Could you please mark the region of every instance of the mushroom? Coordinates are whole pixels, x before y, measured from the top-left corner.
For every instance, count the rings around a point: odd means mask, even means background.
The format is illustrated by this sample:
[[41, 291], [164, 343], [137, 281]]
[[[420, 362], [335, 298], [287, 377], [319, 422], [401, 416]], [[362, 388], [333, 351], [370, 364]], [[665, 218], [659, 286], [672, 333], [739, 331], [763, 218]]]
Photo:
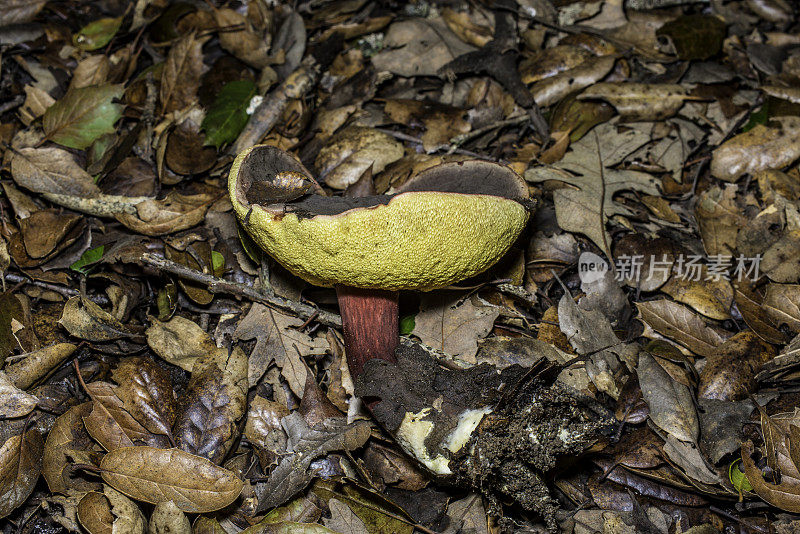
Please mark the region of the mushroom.
[[312, 284], [336, 289], [341, 313], [348, 366], [354, 379], [361, 375], [366, 362], [374, 358], [393, 361], [399, 341], [398, 292], [402, 290], [428, 291], [442, 288], [482, 272], [495, 264], [514, 242], [526, 224], [531, 206], [527, 186], [519, 175], [502, 165], [478, 160], [443, 164], [427, 169], [408, 182], [397, 194], [350, 198], [326, 196], [302, 164], [285, 151], [260, 144], [242, 152], [236, 158], [229, 173], [229, 193], [235, 211], [245, 230], [262, 249], [294, 274]]

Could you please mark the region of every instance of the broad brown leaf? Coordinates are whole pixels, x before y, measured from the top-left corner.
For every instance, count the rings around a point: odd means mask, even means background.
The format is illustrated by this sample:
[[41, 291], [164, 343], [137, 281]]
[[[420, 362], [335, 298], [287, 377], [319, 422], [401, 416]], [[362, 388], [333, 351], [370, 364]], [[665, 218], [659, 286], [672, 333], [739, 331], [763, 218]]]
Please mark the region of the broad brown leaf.
[[70, 458], [83, 463], [91, 463], [89, 456], [95, 446], [83, 423], [83, 417], [88, 416], [92, 407], [90, 402], [86, 402], [72, 407], [56, 419], [44, 445], [42, 473], [52, 493], [66, 493], [70, 488], [84, 491], [97, 489], [98, 485], [70, 475]]
[[706, 325], [699, 316], [683, 306], [667, 299], [661, 299], [653, 301], [638, 302], [637, 306], [643, 321], [656, 331], [680, 343], [701, 356], [709, 356], [714, 355], [717, 348], [724, 340], [723, 335]]
[[36, 193], [66, 195], [84, 198], [90, 198], [101, 193], [92, 177], [76, 163], [72, 155], [68, 151], [54, 147], [43, 148], [24, 148], [15, 153], [11, 161], [11, 169], [12, 175], [17, 185]]
[[32, 492], [41, 472], [42, 466], [43, 439], [38, 430], [31, 428], [21, 434], [11, 436], [0, 448], [0, 518], [8, 516], [12, 511], [25, 502]]
[[688, 388], [674, 380], [669, 375], [658, 363], [655, 358], [646, 352], [641, 352], [639, 358], [639, 364], [637, 368], [637, 374], [641, 388], [642, 394], [650, 409], [650, 418], [658, 427], [679, 439], [683, 441], [696, 442], [699, 434], [699, 422], [692, 395]]
[[116, 383], [115, 392], [122, 401], [126, 410], [143, 426], [152, 433], [171, 437], [171, 427], [175, 420], [177, 405], [171, 379], [169, 373], [148, 358], [139, 356], [123, 359], [111, 374]]
[[167, 113], [185, 108], [196, 100], [200, 80], [203, 70], [202, 46], [206, 39], [198, 39], [195, 34], [191, 33], [178, 40], [170, 49], [162, 71], [160, 95], [162, 111]]
[[161, 449], [142, 446], [144, 447], [120, 448], [105, 455], [100, 465], [103, 479], [114, 488], [134, 499], [155, 504], [164, 501], [172, 500], [183, 512], [204, 513], [216, 511], [232, 503], [242, 491], [243, 482], [230, 471], [215, 465], [206, 459], [178, 449]]
[[89, 434], [108, 451], [137, 444], [147, 444], [155, 446], [162, 446], [166, 444], [166, 440], [161, 436], [153, 435], [132, 416], [125, 408], [123, 402], [116, 394], [116, 388], [111, 384], [99, 381], [87, 384], [86, 389], [92, 400], [92, 410], [89, 415], [84, 417], [84, 423]]

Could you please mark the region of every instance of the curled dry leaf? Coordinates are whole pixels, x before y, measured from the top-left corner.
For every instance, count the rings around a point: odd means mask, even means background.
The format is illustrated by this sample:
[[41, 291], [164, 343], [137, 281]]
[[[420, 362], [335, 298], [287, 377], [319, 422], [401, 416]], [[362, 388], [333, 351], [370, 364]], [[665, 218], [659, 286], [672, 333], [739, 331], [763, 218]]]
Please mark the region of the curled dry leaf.
[[76, 296], [70, 298], [65, 305], [59, 322], [71, 335], [83, 339], [98, 342], [104, 342], [128, 337], [132, 335], [125, 325], [90, 300]]
[[269, 55], [269, 36], [260, 35], [251, 25], [245, 16], [229, 8], [214, 9], [214, 14], [217, 24], [222, 28], [238, 28], [232, 31], [227, 29], [219, 33], [220, 46], [242, 61], [258, 69], [262, 69], [275, 61]]
[[28, 394], [15, 386], [3, 371], [0, 371], [0, 419], [22, 417], [28, 414], [34, 409], [37, 404], [38, 400], [35, 396]]
[[577, 98], [582, 99], [602, 99], [614, 106], [624, 121], [651, 121], [662, 120], [675, 114], [686, 100], [695, 99], [682, 86], [675, 84], [651, 84], [624, 82], [606, 82], [593, 85], [584, 90]]
[[25, 502], [32, 492], [41, 472], [42, 466], [43, 440], [41, 435], [37, 429], [31, 428], [26, 431], [9, 437], [0, 448], [0, 518], [6, 517], [19, 506]]
[[102, 54], [95, 54], [84, 59], [79, 62], [73, 73], [69, 88], [75, 89], [103, 84], [107, 79], [110, 69], [110, 61], [106, 55]]
[[113, 99], [122, 97], [124, 90], [122, 85], [105, 84], [71, 89], [46, 111], [43, 117], [43, 128], [47, 138], [57, 143], [71, 148], [85, 149], [105, 133], [115, 133], [114, 124], [121, 116], [123, 105], [111, 102]]
[[112, 534], [116, 533], [137, 534], [144, 534], [146, 530], [146, 524], [145, 519], [136, 503], [121, 493], [109, 486], [104, 486], [102, 493], [96, 491], [88, 492], [81, 498], [77, 508], [77, 517], [83, 527], [91, 534]]
[[44, 446], [43, 457], [43, 468], [42, 473], [51, 492], [67, 494], [70, 489], [81, 491], [97, 489], [98, 483], [88, 482], [80, 478], [72, 476], [70, 467], [72, 462], [92, 464], [91, 453], [97, 446], [83, 425], [83, 417], [88, 416], [92, 408], [92, 402], [87, 402], [69, 408], [65, 413], [58, 417], [48, 435]]
[[210, 206], [219, 198], [220, 194], [202, 193], [191, 195], [184, 195], [171, 190], [163, 200], [147, 199], [135, 205], [135, 213], [120, 213], [116, 215], [117, 220], [133, 231], [150, 236], [159, 236], [187, 229], [201, 222]]
[[388, 164], [400, 159], [404, 153], [403, 145], [387, 134], [371, 128], [353, 126], [346, 128], [334, 136], [319, 152], [315, 161], [315, 167], [326, 184], [335, 189], [343, 189], [356, 182], [367, 169], [372, 169], [373, 174], [380, 173]]
[[45, 376], [73, 353], [77, 347], [70, 343], [58, 343], [23, 355], [25, 357], [13, 364], [6, 366], [4, 370], [7, 377], [15, 386], [21, 389], [27, 389]]
[[134, 499], [155, 504], [171, 500], [184, 512], [205, 513], [216, 511], [232, 503], [242, 491], [243, 482], [230, 471], [218, 466], [203, 458], [178, 449], [160, 449], [143, 446], [117, 449], [105, 455], [100, 465], [103, 479], [114, 488]]
[[765, 501], [783, 510], [794, 513], [800, 512], [800, 482], [797, 478], [784, 477], [781, 484], [773, 484], [766, 481], [761, 471], [755, 464], [752, 458], [755, 449], [751, 440], [742, 444], [742, 464], [744, 472], [754, 491]]
[[608, 74], [614, 66], [616, 58], [612, 56], [602, 56], [600, 57], [592, 57], [586, 60], [577, 67], [560, 73], [535, 83], [531, 88], [531, 92], [538, 106], [549, 106], [559, 101], [570, 93], [583, 89], [597, 82]]
[[735, 181], [745, 174], [767, 169], [779, 169], [797, 160], [800, 155], [800, 118], [788, 116], [775, 118], [767, 125], [760, 124], [730, 139], [714, 150], [710, 167], [712, 175], [720, 179], [731, 182]]

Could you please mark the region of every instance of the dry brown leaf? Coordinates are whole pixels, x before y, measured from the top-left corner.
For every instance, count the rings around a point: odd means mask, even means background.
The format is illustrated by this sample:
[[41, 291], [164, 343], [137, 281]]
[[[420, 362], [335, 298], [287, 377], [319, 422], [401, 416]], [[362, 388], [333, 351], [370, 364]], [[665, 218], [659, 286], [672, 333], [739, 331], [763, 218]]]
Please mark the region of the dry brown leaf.
[[171, 428], [175, 420], [177, 407], [173, 386], [169, 373], [150, 359], [141, 355], [122, 359], [112, 373], [113, 380], [118, 384], [115, 388], [115, 393], [123, 403], [125, 409], [131, 416], [151, 433], [172, 437]]
[[43, 148], [24, 148], [17, 151], [11, 161], [11, 169], [12, 175], [17, 185], [36, 193], [49, 193], [87, 198], [93, 197], [100, 194], [100, 190], [94, 182], [93, 178], [76, 163], [71, 153], [63, 149], [52, 147]]
[[24, 89], [26, 96], [25, 101], [20, 109], [20, 118], [27, 127], [35, 120], [43, 115], [47, 109], [55, 103], [55, 99], [42, 89], [32, 85], [26, 85]]
[[91, 534], [113, 534], [117, 533], [144, 534], [146, 530], [146, 523], [141, 511], [135, 503], [123, 494], [106, 485], [102, 493], [94, 491], [89, 492], [82, 497], [77, 507], [77, 516], [82, 526]]
[[20, 23], [30, 22], [44, 6], [47, 0], [3, 0], [0, 4], [0, 27]]
[[101, 342], [130, 337], [131, 333], [121, 322], [90, 300], [76, 296], [70, 298], [65, 305], [59, 322], [70, 334], [76, 337], [87, 340]]
[[85, 58], [80, 61], [73, 71], [69, 88], [74, 89], [102, 84], [107, 81], [111, 65], [107, 56], [103, 54], [96, 54]]
[[672, 379], [668, 373], [658, 363], [655, 358], [646, 352], [642, 352], [639, 356], [639, 364], [637, 368], [637, 374], [643, 397], [650, 409], [649, 418], [660, 428], [681, 441], [696, 442], [700, 432], [699, 422], [692, 395], [688, 387]]
[[450, 139], [456, 135], [469, 132], [471, 128], [470, 123], [464, 118], [465, 112], [461, 109], [432, 102], [424, 102], [407, 99], [394, 99], [386, 102], [384, 110], [391, 119], [400, 124], [407, 124], [422, 123], [425, 127], [425, 132], [422, 136], [423, 147], [426, 152], [431, 152], [443, 145], [449, 145]]
[[165, 446], [167, 441], [152, 434], [144, 427], [126, 410], [122, 401], [116, 394], [116, 388], [110, 383], [97, 381], [86, 384], [86, 390], [92, 399], [92, 409], [88, 416], [84, 416], [83, 420], [86, 428], [90, 435], [108, 451], [140, 444], [148, 444], [154, 446]]
[[710, 167], [712, 175], [722, 180], [733, 182], [745, 174], [771, 168], [779, 169], [797, 160], [800, 155], [800, 118], [788, 116], [775, 118], [767, 125], [759, 124], [751, 129], [732, 138], [714, 150]]
[[71, 476], [71, 464], [73, 460], [78, 462], [91, 463], [89, 452], [98, 447], [86, 431], [83, 421], [83, 417], [88, 416], [92, 407], [92, 402], [86, 402], [70, 408], [63, 414], [57, 418], [47, 437], [44, 447], [43, 456], [43, 468], [42, 473], [52, 493], [66, 493], [71, 489], [86, 491], [98, 488], [97, 482], [88, 482], [78, 477]]
[[697, 394], [699, 398], [734, 401], [744, 399], [756, 389], [755, 376], [762, 366], [776, 356], [774, 347], [762, 340], [753, 332], [745, 331], [736, 334], [727, 340], [717, 348], [716, 354], [708, 359], [700, 374]]
[[145, 333], [148, 344], [153, 351], [164, 360], [185, 370], [191, 372], [196, 361], [218, 350], [210, 336], [195, 323], [180, 316], [176, 316], [165, 323], [152, 318], [152, 326], [147, 329]]
[[25, 502], [32, 492], [41, 472], [42, 466], [43, 440], [41, 435], [37, 429], [32, 428], [22, 433], [11, 436], [0, 447], [0, 518], [6, 517], [14, 510]]
[[724, 342], [724, 336], [710, 327], [697, 315], [685, 307], [667, 299], [659, 299], [651, 301], [636, 303], [643, 321], [656, 331], [665, 336], [685, 346], [697, 354], [703, 356], [711, 356], [715, 354], [718, 346]]
[[219, 33], [220, 45], [234, 56], [257, 69], [262, 69], [275, 61], [269, 55], [269, 36], [266, 37], [253, 28], [248, 19], [243, 15], [229, 8], [223, 8], [214, 10], [214, 16], [219, 27], [226, 28], [241, 28], [234, 31], [227, 30]]
[[192, 529], [190, 521], [183, 511], [172, 501], [162, 501], [156, 505], [150, 517], [148, 528], [149, 534], [192, 534]]
[[597, 82], [608, 74], [614, 66], [616, 58], [612, 56], [603, 56], [599, 57], [591, 57], [576, 67], [535, 83], [531, 88], [531, 92], [538, 106], [549, 106], [559, 101], [570, 93], [583, 89]]
[[185, 108], [192, 104], [197, 98], [197, 92], [204, 69], [202, 53], [202, 46], [206, 39], [199, 39], [192, 33], [183, 37], [171, 46], [162, 72], [160, 93], [161, 107], [164, 113], [167, 113]]
[[353, 126], [345, 129], [333, 136], [319, 152], [315, 161], [315, 165], [320, 177], [329, 186], [336, 189], [344, 189], [358, 180], [366, 170], [371, 168], [373, 175], [381, 172], [387, 165], [400, 159], [404, 153], [403, 145], [387, 134], [372, 128]]
[[419, 312], [415, 318], [415, 326], [412, 334], [418, 337], [425, 344], [461, 360], [474, 364], [478, 348], [477, 341], [489, 334], [501, 310], [481, 300], [477, 297], [467, 298], [460, 292], [435, 292], [422, 295]]
[[29, 394], [16, 387], [3, 371], [0, 371], [0, 418], [4, 419], [11, 418], [22, 417], [28, 414], [36, 407], [38, 400], [35, 396]]
[[695, 215], [697, 219], [705, 250], [710, 255], [726, 255], [731, 256], [736, 247], [738, 230], [747, 223], [736, 203], [736, 187], [728, 186], [723, 189], [715, 186], [700, 194], [695, 210]]
[[754, 491], [765, 501], [783, 510], [795, 513], [800, 512], [800, 480], [786, 477], [781, 484], [772, 484], [767, 482], [760, 471], [751, 458], [754, 452], [754, 447], [752, 441], [747, 441], [742, 446], [742, 464], [744, 472]]
[[145, 235], [156, 236], [168, 234], [187, 229], [201, 222], [210, 206], [219, 198], [220, 194], [202, 193], [191, 195], [184, 195], [172, 190], [163, 200], [146, 199], [136, 205], [136, 213], [120, 213], [116, 215], [117, 220], [132, 230]]
[[762, 306], [769, 317], [778, 325], [787, 325], [793, 332], [800, 332], [800, 285], [794, 284], [768, 284]]
[[493, 38], [493, 29], [488, 23], [491, 21], [483, 20], [488, 24], [484, 25], [475, 22], [473, 18], [477, 19], [480, 12], [474, 12], [470, 13], [463, 11], [456, 11], [446, 6], [441, 12], [442, 18], [449, 29], [463, 41], [469, 44], [477, 47], [481, 47], [487, 44]]
[[730, 308], [733, 301], [734, 293], [730, 282], [721, 277], [716, 278], [708, 277], [707, 268], [702, 268], [699, 281], [689, 276], [682, 276], [674, 275], [660, 290], [670, 296], [676, 301], [687, 305], [707, 317], [718, 320], [730, 319]]
[[296, 328], [304, 323], [299, 319], [269, 308], [261, 304], [254, 303], [248, 313], [238, 325], [233, 337], [238, 340], [257, 339], [256, 344], [249, 357], [248, 380], [250, 388], [255, 386], [273, 361], [281, 368], [281, 372], [292, 390], [298, 397], [302, 397], [305, 386], [307, 373], [303, 358], [308, 356], [324, 354], [328, 347], [324, 338], [319, 336], [311, 337]]
[[528, 84], [552, 77], [560, 73], [577, 67], [594, 55], [585, 48], [572, 45], [558, 45], [553, 47], [542, 50], [532, 57], [522, 61], [519, 67], [520, 74], [523, 82]]
[[184, 512], [197, 513], [204, 513], [216, 511], [232, 503], [242, 491], [243, 482], [230, 471], [215, 465], [206, 459], [177, 449], [160, 449], [143, 446], [117, 449], [105, 455], [100, 465], [103, 479], [110, 485], [124, 494], [134, 499], [155, 504], [171, 500]]
[[678, 111], [685, 101], [697, 99], [689, 94], [685, 88], [677, 84], [650, 84], [627, 82], [606, 82], [593, 85], [584, 90], [577, 98], [582, 99], [602, 99], [614, 106], [624, 121], [651, 121], [662, 120], [673, 115]]
[[435, 18], [413, 18], [395, 22], [389, 27], [383, 40], [384, 48], [372, 58], [372, 63], [378, 71], [388, 71], [400, 76], [437, 76], [439, 69], [460, 55], [476, 49], [466, 44], [450, 31], [440, 17]]

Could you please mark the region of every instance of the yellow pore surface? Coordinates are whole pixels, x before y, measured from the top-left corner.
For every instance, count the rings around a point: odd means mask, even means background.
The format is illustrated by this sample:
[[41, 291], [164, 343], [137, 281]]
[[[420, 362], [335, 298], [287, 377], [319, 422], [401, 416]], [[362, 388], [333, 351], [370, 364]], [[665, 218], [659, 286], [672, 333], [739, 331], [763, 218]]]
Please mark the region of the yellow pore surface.
[[319, 215], [312, 218], [299, 218], [293, 213], [276, 216], [255, 204], [247, 222], [247, 208], [231, 196], [234, 207], [245, 228], [258, 245], [294, 274], [315, 285], [326, 286], [340, 284], [364, 288], [431, 290], [444, 287], [484, 271], [496, 262], [509, 248], [526, 224], [528, 213], [519, 203], [502, 197], [436, 192], [410, 192], [396, 195], [388, 204], [350, 210], [334, 216]]

